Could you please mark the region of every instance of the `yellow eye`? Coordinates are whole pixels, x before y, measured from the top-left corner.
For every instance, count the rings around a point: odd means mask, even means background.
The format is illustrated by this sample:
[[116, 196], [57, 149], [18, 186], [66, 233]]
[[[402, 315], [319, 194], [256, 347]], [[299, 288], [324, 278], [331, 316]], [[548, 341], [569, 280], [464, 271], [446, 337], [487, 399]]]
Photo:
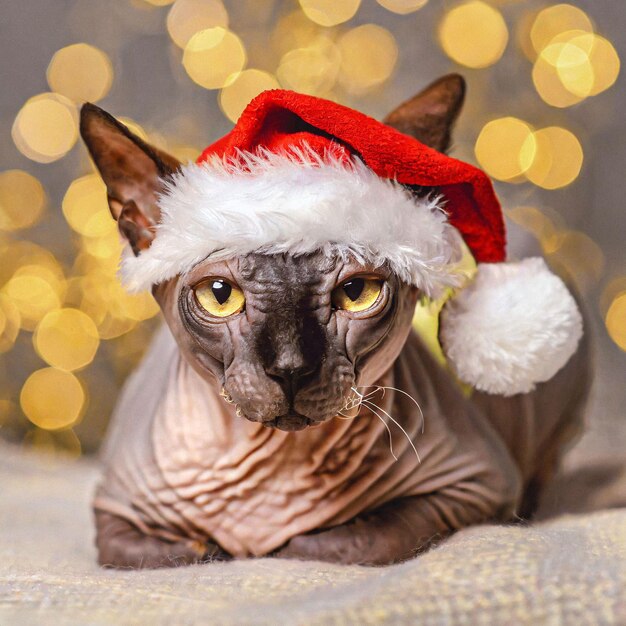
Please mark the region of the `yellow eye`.
[[238, 313], [243, 309], [245, 302], [245, 298], [241, 289], [224, 279], [212, 278], [201, 283], [194, 288], [195, 295], [198, 302], [207, 312], [216, 317], [224, 318]]
[[363, 311], [372, 307], [378, 299], [383, 286], [383, 280], [364, 277], [353, 277], [340, 285], [333, 291], [331, 296], [333, 305], [337, 308], [352, 312], [358, 312]]

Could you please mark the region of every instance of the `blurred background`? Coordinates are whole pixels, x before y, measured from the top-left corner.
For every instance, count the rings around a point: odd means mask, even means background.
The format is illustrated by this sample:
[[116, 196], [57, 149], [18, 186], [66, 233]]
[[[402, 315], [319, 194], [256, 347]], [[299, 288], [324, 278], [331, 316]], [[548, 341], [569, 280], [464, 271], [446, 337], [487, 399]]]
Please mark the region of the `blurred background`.
[[553, 267], [573, 277], [585, 300], [595, 336], [597, 367], [588, 431], [580, 444], [588, 459], [622, 458], [626, 443], [626, 167], [625, 82], [619, 74], [626, 41], [626, 5], [620, 0], [572, 0], [570, 4], [524, 0], [54, 0], [4, 2], [0, 12], [0, 419], [0, 437], [74, 459], [97, 450], [121, 385], [144, 351], [160, 318], [151, 295], [127, 296], [115, 276], [120, 250], [115, 224], [109, 216], [104, 188], [78, 139], [77, 114], [81, 101], [97, 102], [141, 136], [186, 161], [229, 130], [248, 101], [264, 89], [282, 87], [335, 100], [379, 118], [440, 75], [460, 71], [469, 82], [468, 100], [456, 132], [451, 155], [482, 166], [493, 178], [509, 219], [536, 237]]

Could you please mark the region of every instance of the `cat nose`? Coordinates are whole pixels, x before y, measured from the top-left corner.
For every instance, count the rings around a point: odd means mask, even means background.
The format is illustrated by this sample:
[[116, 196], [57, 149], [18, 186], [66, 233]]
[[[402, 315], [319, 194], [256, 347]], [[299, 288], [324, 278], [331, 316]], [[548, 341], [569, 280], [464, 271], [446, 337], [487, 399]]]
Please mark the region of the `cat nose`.
[[295, 394], [304, 384], [307, 377], [316, 372], [317, 367], [300, 359], [278, 359], [265, 369], [266, 373], [280, 384], [288, 395], [293, 398]]

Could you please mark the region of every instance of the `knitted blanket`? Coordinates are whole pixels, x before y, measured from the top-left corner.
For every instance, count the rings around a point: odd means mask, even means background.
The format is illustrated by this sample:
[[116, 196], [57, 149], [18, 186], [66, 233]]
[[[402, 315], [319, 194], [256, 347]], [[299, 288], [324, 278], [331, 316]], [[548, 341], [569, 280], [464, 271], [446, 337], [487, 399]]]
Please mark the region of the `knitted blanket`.
[[[484, 526], [467, 529], [418, 558], [395, 567], [373, 568], [278, 560], [266, 558], [153, 571], [109, 571], [96, 567], [90, 501], [99, 470], [91, 461], [61, 462], [27, 454], [0, 443], [0, 624], [151, 624], [384, 624], [626, 624], [626, 508], [557, 517], [531, 526]], [[624, 487], [626, 476], [620, 474], [611, 485]], [[558, 500], [556, 491], [549, 499]]]

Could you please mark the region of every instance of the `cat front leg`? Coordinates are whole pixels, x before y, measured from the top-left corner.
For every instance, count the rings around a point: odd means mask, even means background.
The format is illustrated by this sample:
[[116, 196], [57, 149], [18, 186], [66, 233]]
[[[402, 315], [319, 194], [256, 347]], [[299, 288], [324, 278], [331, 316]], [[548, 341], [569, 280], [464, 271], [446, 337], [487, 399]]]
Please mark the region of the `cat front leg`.
[[96, 510], [96, 544], [98, 551], [98, 563], [104, 567], [134, 569], [150, 569], [188, 565], [213, 561], [227, 560], [231, 557], [219, 546], [212, 542], [204, 543], [192, 540], [171, 542], [145, 534], [130, 522], [118, 516], [102, 511]]
[[[415, 496], [394, 501], [380, 509], [324, 531], [294, 537], [273, 555], [282, 558], [322, 561], [335, 563], [365, 565], [388, 565], [410, 559], [463, 526], [490, 521], [503, 521], [502, 515], [490, 517], [448, 496], [435, 494], [427, 496]], [[460, 523], [459, 515], [465, 523]]]
[[278, 557], [375, 566], [392, 564], [410, 559], [436, 542], [464, 527], [489, 522], [510, 522], [515, 516], [515, 508], [519, 498], [518, 493], [517, 478], [511, 477], [510, 487], [493, 494], [485, 484], [457, 485], [443, 491], [427, 495], [406, 497], [393, 501], [374, 511], [359, 516], [342, 525], [313, 533], [296, 536], [273, 555]]

